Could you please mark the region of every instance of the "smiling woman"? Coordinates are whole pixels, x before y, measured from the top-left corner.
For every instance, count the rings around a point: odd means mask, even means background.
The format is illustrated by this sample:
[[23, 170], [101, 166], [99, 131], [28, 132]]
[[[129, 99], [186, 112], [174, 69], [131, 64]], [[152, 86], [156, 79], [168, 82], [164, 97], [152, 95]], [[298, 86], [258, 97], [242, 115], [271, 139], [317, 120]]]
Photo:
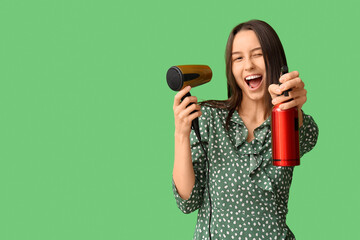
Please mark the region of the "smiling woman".
[[260, 105], [266, 93], [266, 88], [265, 84], [262, 84], [262, 79], [266, 79], [266, 72], [265, 63], [260, 43], [254, 31], [250, 30], [241, 30], [235, 37], [233, 42], [232, 59], [232, 71], [236, 81], [241, 90], [243, 94], [242, 102], [246, 105], [252, 101], [260, 101]]
[[[228, 99], [221, 101], [214, 100], [202, 102], [200, 107], [197, 103], [196, 97], [187, 97], [182, 103], [180, 99], [190, 90], [190, 86], [177, 93], [174, 100], [175, 132], [175, 155], [173, 175], [173, 191], [179, 208], [186, 214], [199, 209], [194, 239], [296, 239], [286, 223], [287, 206], [294, 167], [278, 167], [272, 165], [271, 133], [270, 118], [272, 104], [280, 104], [282, 109], [296, 107], [300, 110], [306, 99], [306, 91], [297, 71], [291, 72], [280, 77], [281, 67], [287, 64], [283, 47], [275, 31], [266, 23], [257, 19], [237, 25], [231, 32], [226, 46], [226, 70], [228, 90]], [[299, 111], [300, 156], [312, 149], [316, 143], [318, 135], [318, 128], [312, 117]], [[199, 116], [201, 144], [191, 130], [191, 121]], [[290, 89], [289, 96], [278, 96], [284, 91]], [[207, 152], [202, 151], [201, 143]], [[205, 165], [207, 159], [209, 159], [209, 164]]]

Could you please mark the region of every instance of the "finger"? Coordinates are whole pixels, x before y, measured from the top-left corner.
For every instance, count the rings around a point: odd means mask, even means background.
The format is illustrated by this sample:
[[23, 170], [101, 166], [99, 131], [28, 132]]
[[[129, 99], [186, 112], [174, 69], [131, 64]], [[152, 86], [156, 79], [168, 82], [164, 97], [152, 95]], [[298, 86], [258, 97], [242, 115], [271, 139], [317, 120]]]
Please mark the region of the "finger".
[[273, 100], [275, 98], [280, 94], [281, 94], [281, 89], [280, 91], [279, 85], [275, 84], [271, 84], [268, 89], [269, 92]]
[[193, 103], [197, 103], [197, 97], [195, 96], [190, 96], [188, 97], [187, 97], [183, 100], [179, 106], [181, 109], [185, 109], [189, 104]]
[[279, 87], [281, 91], [283, 91], [296, 88], [304, 88], [305, 85], [301, 79], [297, 77], [298, 78], [296, 78], [289, 80], [286, 82], [280, 85], [280, 87]]
[[191, 122], [196, 118], [201, 116], [202, 114], [202, 112], [201, 111], [197, 111], [189, 115], [188, 120]]
[[281, 84], [282, 83], [283, 83], [292, 79], [295, 78], [299, 77], [299, 72], [297, 71], [294, 71], [287, 73], [281, 76], [279, 80]]
[[200, 111], [201, 107], [200, 105], [196, 104], [191, 104], [190, 106], [186, 107], [187, 108], [183, 110], [179, 115], [179, 117], [184, 117], [184, 118], [188, 116], [193, 112], [196, 111]]
[[191, 124], [192, 121], [196, 118], [202, 115], [202, 112], [200, 111], [194, 111], [196, 112], [192, 113], [189, 115], [183, 118], [181, 118], [181, 122], [185, 124]]
[[273, 100], [272, 98], [272, 104], [275, 105], [285, 102], [291, 99], [292, 98], [288, 97], [282, 95], [277, 97], [276, 96]]
[[295, 89], [291, 91], [289, 91], [289, 96], [287, 96], [281, 95], [274, 98], [273, 97], [272, 104], [274, 105], [287, 101], [291, 100], [289, 99], [293, 99], [306, 95], [307, 93], [308, 92], [304, 89]]
[[181, 102], [182, 97], [191, 90], [191, 86], [188, 86], [186, 87], [177, 93], [174, 98], [174, 108], [180, 104]]
[[298, 109], [301, 109], [304, 103], [306, 102], [307, 98], [306, 96], [301, 96], [301, 97], [294, 99], [291, 101], [284, 103], [279, 106], [280, 108], [280, 109], [284, 110], [289, 109], [294, 107], [298, 107]]

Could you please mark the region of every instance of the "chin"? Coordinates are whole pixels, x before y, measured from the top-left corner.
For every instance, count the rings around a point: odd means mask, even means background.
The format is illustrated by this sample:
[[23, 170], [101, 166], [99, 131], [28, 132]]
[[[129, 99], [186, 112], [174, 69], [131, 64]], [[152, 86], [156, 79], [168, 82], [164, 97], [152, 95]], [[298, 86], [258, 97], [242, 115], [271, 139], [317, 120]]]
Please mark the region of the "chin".
[[[246, 95], [246, 97], [253, 101], [259, 101], [264, 99], [265, 97], [265, 89], [258, 89], [258, 91], [254, 92], [250, 91], [246, 91], [244, 95]], [[243, 92], [244, 94], [244, 91]]]

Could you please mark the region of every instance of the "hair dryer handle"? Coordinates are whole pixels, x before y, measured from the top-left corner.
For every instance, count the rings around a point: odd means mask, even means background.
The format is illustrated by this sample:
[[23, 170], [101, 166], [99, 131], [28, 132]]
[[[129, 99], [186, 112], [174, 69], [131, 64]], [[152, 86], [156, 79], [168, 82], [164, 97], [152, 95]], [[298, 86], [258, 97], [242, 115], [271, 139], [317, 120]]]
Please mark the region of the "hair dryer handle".
[[[192, 128], [195, 132], [198, 138], [199, 138], [199, 142], [201, 140], [199, 128], [199, 124], [198, 117], [196, 118], [192, 121]], [[186, 93], [181, 99], [181, 102], [187, 97], [191, 96], [190, 92]], [[193, 104], [195, 103], [190, 103], [187, 107]], [[197, 111], [193, 111], [192, 113], [191, 111], [191, 114], [195, 112]]]

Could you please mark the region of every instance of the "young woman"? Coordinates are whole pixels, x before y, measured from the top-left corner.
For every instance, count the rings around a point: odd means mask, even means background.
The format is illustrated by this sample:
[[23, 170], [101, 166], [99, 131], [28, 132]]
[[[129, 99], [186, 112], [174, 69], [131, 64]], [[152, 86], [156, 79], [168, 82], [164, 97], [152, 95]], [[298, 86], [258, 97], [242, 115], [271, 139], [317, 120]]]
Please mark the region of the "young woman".
[[[186, 214], [199, 209], [194, 239], [296, 239], [286, 224], [287, 206], [293, 171], [293, 167], [276, 167], [272, 165], [271, 132], [270, 118], [272, 106], [282, 102], [281, 109], [297, 107], [299, 111], [300, 156], [311, 150], [317, 144], [318, 128], [311, 116], [304, 114], [301, 109], [306, 100], [307, 92], [297, 70], [280, 76], [281, 67], [287, 64], [282, 45], [275, 31], [266, 22], [254, 20], [237, 25], [231, 32], [226, 47], [226, 69], [229, 99], [222, 101], [209, 101], [198, 104], [195, 96], [187, 97], [181, 102], [181, 98], [191, 89], [188, 86], [175, 95], [173, 108], [175, 119], [175, 154], [173, 174], [173, 190], [179, 208]], [[198, 117], [202, 142], [205, 147], [209, 164], [205, 162], [205, 154], [191, 127], [192, 120]], [[281, 92], [291, 89], [288, 97], [280, 96]]]

